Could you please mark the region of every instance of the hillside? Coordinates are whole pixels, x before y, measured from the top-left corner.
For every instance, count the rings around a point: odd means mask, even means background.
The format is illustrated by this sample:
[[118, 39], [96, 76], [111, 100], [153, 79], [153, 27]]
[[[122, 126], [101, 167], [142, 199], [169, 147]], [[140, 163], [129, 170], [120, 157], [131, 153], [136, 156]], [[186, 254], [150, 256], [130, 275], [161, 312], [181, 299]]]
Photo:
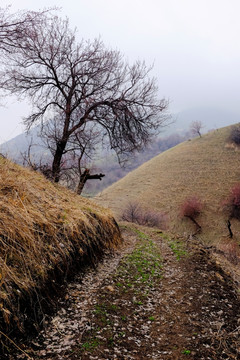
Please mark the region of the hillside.
[[[19, 347], [9, 352], [7, 348], [3, 354], [8, 360], [23, 359], [81, 360], [95, 359], [170, 360], [174, 359], [183, 360], [187, 358], [194, 360], [210, 358], [214, 360], [237, 359], [240, 353], [239, 340], [239, 296], [235, 284], [212, 255], [212, 251], [197, 238], [187, 243], [185, 234], [176, 235], [158, 228], [145, 227], [128, 223], [120, 223], [123, 240], [120, 249], [113, 254], [108, 253], [95, 269], [88, 267], [60, 288], [61, 294], [57, 311], [45, 320], [43, 330], [32, 340], [22, 341]], [[22, 284], [28, 284], [29, 274], [38, 274], [41, 282], [41, 270], [60, 263], [61, 276], [65, 275], [69, 264], [68, 255], [72, 248], [78, 255], [72, 257], [75, 261], [85, 253], [86, 263], [92, 262], [102, 254], [106, 248], [115, 247], [121, 240], [118, 230], [108, 211], [61, 188], [50, 184], [39, 175], [9, 164], [6, 160], [2, 160], [2, 174], [14, 173], [15, 185], [5, 179], [6, 186], [2, 190], [3, 196], [14, 193], [6, 203], [13, 204], [12, 212], [17, 219], [16, 209], [22, 214], [18, 229], [21, 235], [21, 244], [26, 244], [25, 257], [32, 260], [26, 268], [22, 260], [15, 265], [17, 277], [22, 278]], [[197, 139], [181, 144], [149, 161], [104, 192], [97, 200], [114, 206], [115, 212], [119, 214], [129, 198], [141, 201], [147, 207], [167, 212], [168, 226], [172, 231], [185, 228], [187, 234], [193, 232], [188, 220], [182, 222], [178, 217], [180, 198], [188, 194], [187, 185], [196, 194], [204, 196], [204, 214], [200, 219], [204, 234], [211, 234], [214, 229], [206, 227], [219, 216], [211, 200], [220, 194], [223, 199], [226, 194], [221, 189], [234, 182], [234, 167], [230, 162], [232, 158], [237, 161], [238, 151], [226, 142], [230, 129], [224, 129]], [[36, 297], [32, 300], [35, 315], [37, 310], [42, 311], [43, 300], [52, 298], [49, 291], [35, 304]], [[228, 161], [224, 181], [218, 183], [223, 164], [219, 160], [218, 151], [223, 161]], [[22, 230], [27, 236], [37, 222], [37, 241], [32, 241], [30, 236], [23, 237]], [[209, 190], [209, 161], [213, 172], [212, 191]], [[198, 176], [199, 188], [193, 186], [194, 176]], [[13, 234], [14, 226], [5, 221], [6, 226]], [[23, 214], [28, 218], [33, 216], [26, 226]], [[26, 312], [16, 312], [20, 319]], [[206, 210], [211, 214], [211, 219], [205, 215]], [[51, 272], [51, 284], [55, 279]], [[37, 250], [41, 243], [42, 253]], [[62, 261], [61, 255], [67, 256]], [[44, 216], [39, 216], [43, 210]], [[53, 260], [50, 265], [49, 258]]]
[[[187, 219], [181, 219], [179, 215], [180, 206], [188, 196], [197, 196], [204, 203], [203, 212], [198, 221], [202, 226], [202, 238], [215, 242], [228, 235], [226, 224], [226, 217], [222, 210], [222, 203], [227, 197], [232, 186], [240, 180], [240, 148], [229, 143], [228, 139], [231, 127], [227, 127], [211, 132], [203, 136], [180, 144], [173, 148], [166, 151], [147, 162], [105, 190], [96, 197], [97, 202], [112, 209], [118, 217], [130, 202], [137, 201], [147, 208], [154, 209], [165, 214], [167, 218], [167, 226], [170, 231], [190, 234], [194, 229], [194, 225]], [[233, 226], [235, 236], [240, 232], [240, 224], [236, 221]]]
[[84, 264], [95, 264], [107, 250], [115, 248], [121, 241], [121, 236], [117, 225], [110, 212], [60, 186], [55, 185], [46, 180], [43, 176], [35, 172], [20, 167], [1, 157], [0, 162], [0, 281], [0, 326], [1, 330], [0, 345], [5, 344], [7, 336], [13, 337], [13, 331], [23, 333], [27, 330], [32, 332], [38, 330], [38, 325], [43, 319], [45, 310], [54, 307], [54, 295], [59, 292], [60, 284], [76, 271], [83, 268]]

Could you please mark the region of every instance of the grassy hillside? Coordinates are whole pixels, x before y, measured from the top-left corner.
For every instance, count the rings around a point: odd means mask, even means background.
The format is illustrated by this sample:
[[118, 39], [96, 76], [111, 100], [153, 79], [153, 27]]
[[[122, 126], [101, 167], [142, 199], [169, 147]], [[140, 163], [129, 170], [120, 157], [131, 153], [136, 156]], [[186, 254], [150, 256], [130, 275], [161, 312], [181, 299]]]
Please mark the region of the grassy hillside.
[[[228, 142], [231, 127], [226, 127], [207, 134], [202, 137], [187, 141], [157, 156], [130, 173], [122, 179], [103, 191], [96, 199], [98, 203], [111, 208], [118, 217], [129, 202], [138, 201], [146, 207], [165, 213], [168, 219], [168, 228], [173, 232], [189, 233], [193, 231], [194, 226], [189, 219], [181, 219], [179, 215], [180, 206], [188, 196], [198, 196], [203, 202], [203, 212], [198, 221], [202, 226], [202, 236], [206, 239], [217, 242], [221, 237], [228, 236], [228, 231], [226, 225], [226, 216], [222, 210], [222, 203], [228, 195], [231, 188], [235, 183], [240, 182], [240, 148]], [[240, 222], [235, 221], [233, 225], [234, 235], [240, 234]]]
[[9, 334], [14, 327], [23, 332], [29, 316], [32, 323], [35, 327], [43, 315], [43, 308], [50, 305], [54, 294], [57, 290], [61, 281], [77, 267], [81, 268], [84, 262], [93, 263], [102, 255], [105, 250], [116, 247], [121, 240], [119, 230], [110, 212], [79, 196], [59, 186], [52, 184], [39, 174], [20, 167], [3, 158], [0, 158], [0, 290], [0, 325], [1, 331], [0, 342], [4, 341], [3, 331]]

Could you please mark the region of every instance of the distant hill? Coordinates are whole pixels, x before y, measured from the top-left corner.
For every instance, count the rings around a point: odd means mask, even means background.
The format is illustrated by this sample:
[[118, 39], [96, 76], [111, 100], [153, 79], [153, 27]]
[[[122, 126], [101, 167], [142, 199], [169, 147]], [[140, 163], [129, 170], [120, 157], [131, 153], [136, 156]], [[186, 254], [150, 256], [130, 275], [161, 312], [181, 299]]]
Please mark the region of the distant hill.
[[[202, 236], [209, 240], [217, 241], [223, 236], [228, 236], [228, 231], [226, 225], [226, 218], [222, 210], [222, 203], [228, 195], [231, 188], [235, 183], [240, 181], [240, 148], [229, 143], [228, 138], [231, 127], [226, 127], [221, 129], [212, 131], [201, 138], [197, 138], [180, 144], [168, 150], [148, 161], [102, 192], [96, 198], [97, 202], [112, 209], [118, 217], [130, 202], [137, 201], [147, 207], [163, 213], [167, 215], [169, 229], [174, 232], [187, 233], [193, 231], [193, 225], [189, 219], [182, 220], [179, 215], [180, 206], [188, 196], [198, 196], [204, 204], [203, 213], [198, 220], [203, 228]], [[240, 234], [240, 222], [235, 221], [234, 226], [234, 232]]]
[[28, 151], [29, 144], [33, 144], [32, 151], [31, 151], [34, 158], [39, 159], [46, 151], [43, 141], [39, 135], [40, 131], [40, 127], [38, 126], [33, 128], [27, 133], [25, 132], [4, 143], [0, 145], [0, 152], [8, 157], [18, 163], [22, 163], [23, 157], [21, 155]]

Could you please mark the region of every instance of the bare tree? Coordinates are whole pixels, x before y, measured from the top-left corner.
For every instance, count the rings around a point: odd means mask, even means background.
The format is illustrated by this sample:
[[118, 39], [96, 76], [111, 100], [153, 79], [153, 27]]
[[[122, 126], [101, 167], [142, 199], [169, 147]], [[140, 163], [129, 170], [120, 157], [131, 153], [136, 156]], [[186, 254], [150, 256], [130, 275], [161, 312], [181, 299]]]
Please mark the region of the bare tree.
[[13, 13], [10, 12], [11, 6], [5, 7], [0, 7], [0, 50], [8, 53], [12, 51], [12, 48], [18, 46], [19, 42], [24, 40], [26, 34], [26, 30], [30, 27], [35, 23], [39, 22], [41, 17], [46, 15], [50, 10], [56, 10], [56, 8], [48, 9], [41, 11], [37, 12], [31, 11], [20, 11]]
[[120, 162], [125, 155], [144, 147], [158, 129], [165, 124], [168, 117], [166, 113], [168, 102], [164, 99], [158, 99], [158, 90], [155, 79], [148, 76], [151, 68], [147, 68], [144, 62], [137, 62], [131, 65], [124, 61], [123, 57], [118, 51], [106, 49], [103, 43], [98, 39], [92, 42], [82, 40], [79, 44], [76, 39], [76, 30], [72, 31], [69, 27], [68, 20], [63, 20], [57, 17], [51, 17], [43, 16], [37, 23], [33, 22], [26, 31], [24, 40], [17, 41], [17, 50], [6, 55], [5, 67], [1, 73], [0, 88], [19, 96], [29, 98], [33, 105], [33, 112], [25, 119], [25, 123], [28, 128], [37, 122], [41, 122], [43, 129], [51, 118], [58, 119], [55, 125], [56, 135], [53, 149], [52, 176], [55, 182], [60, 181], [61, 167], [65, 154], [71, 149], [70, 145], [79, 131], [88, 131], [89, 126], [95, 125], [99, 130], [99, 141], [107, 141], [110, 148], [116, 151]]
[[198, 120], [194, 121], [193, 121], [190, 126], [190, 131], [191, 131], [193, 135], [199, 135], [200, 138], [201, 136], [201, 131], [203, 127], [204, 127], [202, 122], [200, 121], [196, 121]]

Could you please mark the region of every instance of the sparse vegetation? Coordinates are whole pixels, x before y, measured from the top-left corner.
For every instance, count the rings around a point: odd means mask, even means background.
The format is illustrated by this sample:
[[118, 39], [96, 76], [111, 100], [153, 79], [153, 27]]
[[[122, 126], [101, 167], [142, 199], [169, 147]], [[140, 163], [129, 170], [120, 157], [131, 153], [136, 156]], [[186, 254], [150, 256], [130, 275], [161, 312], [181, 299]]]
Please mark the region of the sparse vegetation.
[[130, 202], [126, 207], [122, 214], [121, 219], [125, 221], [135, 223], [141, 225], [152, 227], [158, 227], [164, 229], [166, 228], [166, 216], [158, 211], [148, 208], [144, 208], [137, 202]]
[[169, 245], [175, 255], [178, 261], [179, 260], [183, 258], [183, 257], [187, 256], [187, 252], [184, 243], [179, 240], [171, 240], [169, 243]]
[[[148, 299], [149, 293], [160, 286], [160, 280], [163, 274], [162, 263], [162, 258], [159, 247], [145, 232], [134, 227], [130, 229], [138, 236], [138, 242], [132, 253], [123, 258], [115, 274], [109, 279], [113, 292], [102, 289], [98, 297], [98, 301], [93, 312], [93, 318], [90, 329], [84, 333], [83, 340], [83, 346], [76, 346], [74, 352], [86, 359], [92, 351], [98, 346], [105, 348], [111, 349], [115, 346], [120, 346], [127, 341], [126, 336], [127, 331], [126, 324], [131, 323], [143, 308], [146, 313], [146, 321], [153, 323], [156, 321], [156, 316], [152, 313], [152, 309], [147, 310]], [[145, 323], [145, 319], [141, 319], [142, 322]]]

